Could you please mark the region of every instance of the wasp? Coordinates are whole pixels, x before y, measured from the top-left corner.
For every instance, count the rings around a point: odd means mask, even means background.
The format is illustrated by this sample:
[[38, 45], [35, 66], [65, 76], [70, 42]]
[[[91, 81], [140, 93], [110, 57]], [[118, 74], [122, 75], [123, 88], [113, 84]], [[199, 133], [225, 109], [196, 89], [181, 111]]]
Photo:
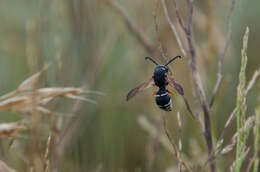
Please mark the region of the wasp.
[[166, 63], [165, 65], [159, 64], [153, 59], [150, 57], [145, 57], [146, 60], [149, 60], [155, 64], [156, 66], [154, 70], [153, 76], [148, 80], [142, 83], [133, 89], [129, 91], [126, 97], [127, 102], [128, 101], [137, 94], [142, 91], [152, 86], [157, 88], [156, 92], [155, 92], [151, 95], [155, 96], [155, 100], [157, 105], [163, 110], [167, 111], [171, 111], [172, 109], [172, 104], [171, 97], [173, 96], [173, 92], [172, 92], [166, 88], [169, 85], [173, 87], [179, 94], [183, 96], [184, 95], [184, 91], [181, 85], [176, 82], [172, 76], [170, 76], [170, 72], [168, 66], [169, 64], [178, 58], [181, 58], [181, 56], [175, 56]]

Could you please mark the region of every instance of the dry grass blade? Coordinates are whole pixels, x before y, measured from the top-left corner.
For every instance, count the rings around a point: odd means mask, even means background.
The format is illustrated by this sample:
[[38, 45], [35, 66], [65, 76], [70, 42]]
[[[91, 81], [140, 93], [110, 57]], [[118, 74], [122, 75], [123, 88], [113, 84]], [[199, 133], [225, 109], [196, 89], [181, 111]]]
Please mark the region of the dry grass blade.
[[66, 87], [52, 87], [50, 88], [42, 88], [35, 90], [36, 91], [31, 93], [34, 95], [34, 96], [42, 98], [42, 99], [49, 98], [63, 97], [67, 95], [79, 95], [85, 93], [85, 92], [82, 88]]
[[95, 91], [84, 89], [83, 89], [85, 94], [95, 94], [96, 95], [105, 96], [106, 94], [100, 91]]
[[44, 70], [48, 69], [49, 65], [45, 65], [47, 66], [44, 66], [42, 70], [29, 77], [29, 78], [25, 80], [18, 86], [17, 90], [20, 91], [29, 91], [33, 90], [37, 88], [37, 85], [39, 81], [41, 75], [43, 71], [46, 71]]
[[1, 102], [0, 103], [0, 111], [6, 111], [20, 113], [25, 114], [32, 113], [34, 109], [36, 112], [48, 114], [52, 113], [46, 108], [44, 106], [52, 100], [56, 98], [62, 97], [66, 97], [71, 99], [85, 101], [96, 104], [96, 102], [81, 95], [86, 93], [85, 89], [80, 88], [68, 87], [61, 88], [63, 87], [57, 88], [59, 87], [54, 87], [52, 88], [42, 88], [27, 92], [20, 96], [14, 96], [5, 100]]
[[230, 144], [226, 146], [222, 149], [220, 153], [224, 155], [225, 154], [226, 154], [232, 150], [233, 150], [234, 147], [236, 143], [237, 139], [237, 137], [238, 133], [236, 132], [231, 139]]
[[15, 112], [15, 113], [28, 114], [32, 113], [33, 109], [34, 110], [41, 112], [47, 112], [47, 109], [46, 109], [40, 105], [40, 102], [38, 98], [37, 97], [27, 96], [16, 96], [18, 97], [13, 97], [6, 100], [2, 102], [0, 102], [0, 111]]
[[260, 68], [257, 70], [256, 70], [253, 76], [249, 82], [246, 89], [246, 94], [252, 89], [255, 83], [259, 77], [260, 75]]
[[93, 104], [97, 104], [97, 102], [95, 101], [82, 96], [79, 96], [71, 94], [68, 94], [64, 96], [71, 99], [85, 101]]
[[19, 96], [21, 97], [16, 97], [10, 98], [1, 102], [0, 103], [0, 111], [5, 111], [14, 112], [17, 110], [14, 110], [18, 108], [16, 107], [20, 107], [23, 106], [27, 101], [27, 97], [25, 96]]
[[16, 171], [12, 169], [5, 164], [7, 163], [4, 163], [4, 162], [0, 160], [0, 172], [14, 172]]
[[40, 113], [47, 114], [51, 114], [51, 111], [44, 107], [48, 103], [52, 100], [59, 97], [65, 97], [76, 100], [86, 101], [92, 103], [96, 103], [96, 102], [83, 96], [83, 94], [89, 94], [87, 93], [97, 94], [101, 94], [101, 92], [90, 91], [82, 88], [68, 87], [58, 87], [42, 88], [36, 89], [37, 85], [40, 78], [41, 73], [49, 67], [45, 66], [41, 71], [33, 75], [20, 84], [17, 89], [0, 97], [1, 102], [0, 103], [0, 111], [4, 111], [20, 113], [25, 114], [32, 114], [33, 111]]
[[3, 137], [12, 138], [16, 136], [17, 136], [18, 132], [22, 130], [25, 130], [26, 129], [25, 125], [21, 122], [15, 122], [11, 123], [1, 123], [0, 126], [0, 136]]
[[36, 89], [38, 83], [40, 78], [40, 76], [42, 72], [40, 72], [42, 71], [38, 72], [22, 82], [17, 89], [19, 91], [27, 91], [31, 90]]
[[244, 127], [240, 129], [242, 130], [237, 132], [244, 132], [250, 130], [252, 128], [255, 121], [255, 116], [250, 116], [245, 122], [243, 126]]
[[221, 154], [224, 155], [228, 153], [233, 150], [234, 147], [236, 142], [233, 143], [228, 145], [221, 150]]
[[225, 124], [224, 129], [225, 130], [231, 123], [233, 119], [234, 119], [238, 109], [236, 108], [235, 108], [229, 117]]
[[30, 91], [36, 89], [37, 87], [38, 81], [39, 83], [40, 76], [44, 70], [46, 70], [49, 66], [50, 65], [46, 65], [42, 70], [34, 74], [25, 80], [19, 85], [17, 89], [0, 97], [0, 100], [6, 99], [16, 95], [18, 93], [24, 91]]
[[16, 90], [13, 91], [8, 93], [3, 95], [3, 96], [0, 97], [0, 101], [11, 97], [17, 94], [18, 93], [20, 93]]

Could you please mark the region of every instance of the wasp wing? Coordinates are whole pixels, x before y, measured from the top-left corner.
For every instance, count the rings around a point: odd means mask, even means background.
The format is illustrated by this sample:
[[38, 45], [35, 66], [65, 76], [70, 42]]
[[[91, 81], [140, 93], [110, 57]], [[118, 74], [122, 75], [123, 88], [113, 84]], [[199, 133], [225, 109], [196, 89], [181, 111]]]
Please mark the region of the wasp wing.
[[130, 99], [136, 95], [138, 93], [152, 86], [153, 82], [153, 78], [151, 78], [147, 81], [142, 83], [133, 89], [129, 91], [126, 97], [126, 101], [130, 100]]
[[184, 95], [184, 91], [181, 85], [176, 82], [175, 81], [173, 78], [167, 75], [167, 79], [169, 83], [179, 94], [183, 96]]

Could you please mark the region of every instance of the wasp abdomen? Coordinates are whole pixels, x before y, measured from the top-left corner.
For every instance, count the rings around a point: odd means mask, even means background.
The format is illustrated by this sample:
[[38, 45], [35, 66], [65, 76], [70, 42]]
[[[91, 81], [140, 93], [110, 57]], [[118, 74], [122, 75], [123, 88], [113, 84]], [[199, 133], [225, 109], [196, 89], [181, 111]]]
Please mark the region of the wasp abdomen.
[[159, 89], [157, 93], [156, 94], [156, 104], [162, 109], [166, 111], [171, 111], [172, 107], [172, 103], [171, 98], [169, 95], [167, 90], [163, 88], [164, 89]]

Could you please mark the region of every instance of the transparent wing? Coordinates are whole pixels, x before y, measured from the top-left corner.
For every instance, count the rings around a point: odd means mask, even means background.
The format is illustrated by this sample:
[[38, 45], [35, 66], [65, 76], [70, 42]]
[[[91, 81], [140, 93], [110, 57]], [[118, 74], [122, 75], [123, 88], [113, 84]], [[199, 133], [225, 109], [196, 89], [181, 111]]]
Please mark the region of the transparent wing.
[[142, 83], [133, 89], [129, 91], [126, 97], [127, 102], [129, 100], [137, 94], [142, 91], [152, 86], [153, 82], [153, 78], [151, 78], [147, 81]]
[[184, 95], [184, 91], [181, 85], [176, 82], [175, 81], [172, 76], [171, 78], [169, 75], [167, 75], [167, 79], [169, 83], [179, 94], [183, 96]]

